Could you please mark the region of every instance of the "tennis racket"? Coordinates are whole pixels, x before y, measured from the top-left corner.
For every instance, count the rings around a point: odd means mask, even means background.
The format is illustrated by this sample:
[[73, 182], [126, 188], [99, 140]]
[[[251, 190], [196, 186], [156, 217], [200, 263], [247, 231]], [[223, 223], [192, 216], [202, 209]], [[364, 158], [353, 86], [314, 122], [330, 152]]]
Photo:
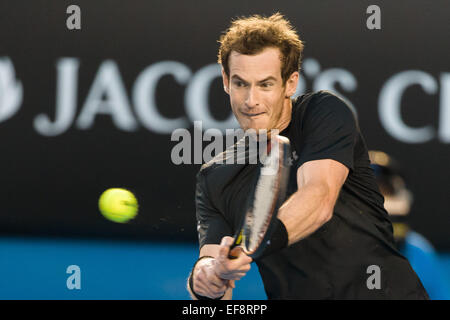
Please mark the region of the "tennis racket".
[[255, 187], [251, 196], [250, 206], [247, 210], [243, 218], [239, 229], [235, 236], [234, 242], [230, 249], [229, 258], [232, 259], [237, 257], [235, 248], [239, 246], [243, 251], [247, 255], [254, 259], [260, 256], [266, 247], [272, 235], [271, 225], [273, 220], [277, 217], [278, 209], [284, 203], [289, 174], [290, 144], [289, 139], [283, 136], [275, 135], [268, 144], [268, 151], [264, 160], [259, 169]]

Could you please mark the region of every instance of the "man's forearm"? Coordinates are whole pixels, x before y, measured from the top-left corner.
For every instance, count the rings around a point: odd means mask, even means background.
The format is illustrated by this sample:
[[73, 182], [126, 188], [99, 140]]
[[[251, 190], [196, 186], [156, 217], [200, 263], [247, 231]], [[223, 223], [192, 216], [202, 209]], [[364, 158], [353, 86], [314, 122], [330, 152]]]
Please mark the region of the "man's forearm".
[[303, 186], [286, 201], [279, 210], [278, 217], [284, 224], [288, 233], [289, 245], [290, 245], [308, 236], [314, 232], [331, 218], [335, 199], [338, 195], [331, 195], [329, 189], [325, 186], [321, 184]]

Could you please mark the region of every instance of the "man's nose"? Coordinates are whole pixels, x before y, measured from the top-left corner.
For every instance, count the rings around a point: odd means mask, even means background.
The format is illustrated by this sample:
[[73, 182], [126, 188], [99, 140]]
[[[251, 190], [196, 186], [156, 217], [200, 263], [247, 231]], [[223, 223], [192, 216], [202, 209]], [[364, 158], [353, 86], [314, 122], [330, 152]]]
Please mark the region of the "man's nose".
[[259, 98], [257, 90], [254, 86], [251, 86], [248, 91], [247, 96], [247, 98], [245, 102], [248, 108], [253, 108], [259, 105]]

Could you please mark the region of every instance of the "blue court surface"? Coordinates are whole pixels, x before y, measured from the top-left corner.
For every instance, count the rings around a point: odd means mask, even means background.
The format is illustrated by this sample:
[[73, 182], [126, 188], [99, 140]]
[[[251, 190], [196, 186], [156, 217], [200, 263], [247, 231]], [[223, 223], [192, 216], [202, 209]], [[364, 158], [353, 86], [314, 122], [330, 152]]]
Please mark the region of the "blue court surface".
[[[197, 244], [138, 243], [100, 240], [88, 240], [3, 237], [0, 240], [0, 299], [143, 299], [190, 299], [185, 287], [188, 274], [198, 255]], [[252, 263], [252, 268], [244, 278], [236, 283], [233, 299], [267, 299], [256, 265]], [[80, 289], [67, 289], [67, 279], [73, 274], [65, 272], [71, 264], [80, 267]], [[450, 274], [450, 254], [441, 254], [440, 257], [445, 270]]]
[[[0, 241], [0, 299], [156, 299], [190, 299], [185, 287], [187, 277], [198, 256], [198, 248], [196, 244], [185, 244], [137, 243], [100, 240], [80, 240], [2, 237]], [[234, 292], [234, 299], [267, 299], [256, 265], [252, 263], [252, 268], [244, 278], [237, 282]], [[68, 289], [67, 280], [73, 273], [65, 273], [71, 264], [80, 267], [80, 289]]]

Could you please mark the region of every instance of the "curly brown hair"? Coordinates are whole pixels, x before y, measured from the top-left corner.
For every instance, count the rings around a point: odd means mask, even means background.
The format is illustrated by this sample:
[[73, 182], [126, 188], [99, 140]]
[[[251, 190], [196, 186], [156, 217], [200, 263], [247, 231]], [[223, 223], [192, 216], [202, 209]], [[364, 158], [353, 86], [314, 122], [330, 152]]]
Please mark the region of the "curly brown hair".
[[258, 15], [253, 15], [249, 17], [241, 17], [232, 21], [231, 25], [222, 35], [219, 40], [220, 46], [218, 56], [218, 61], [224, 69], [228, 78], [229, 76], [229, 57], [232, 51], [248, 55], [256, 54], [268, 47], [274, 47], [279, 48], [281, 55], [280, 59], [282, 63], [281, 74], [284, 84], [293, 72], [300, 70], [302, 53], [304, 45], [297, 33], [289, 21], [278, 12], [269, 17], [265, 17]]

